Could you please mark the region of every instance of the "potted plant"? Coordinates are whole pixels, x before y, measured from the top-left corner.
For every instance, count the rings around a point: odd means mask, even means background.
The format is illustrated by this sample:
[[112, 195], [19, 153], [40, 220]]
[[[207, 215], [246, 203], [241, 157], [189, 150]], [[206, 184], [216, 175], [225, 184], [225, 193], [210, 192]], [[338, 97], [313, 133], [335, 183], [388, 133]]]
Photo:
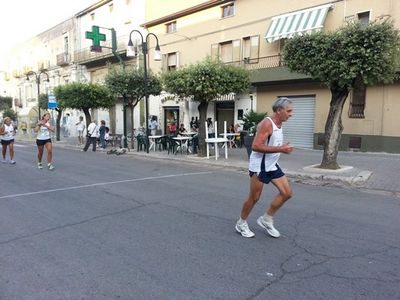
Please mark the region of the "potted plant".
[[243, 121], [243, 130], [248, 134], [243, 137], [243, 141], [245, 146], [247, 150], [248, 156], [250, 156], [252, 149], [252, 145], [255, 133], [256, 133], [258, 123], [259, 123], [267, 116], [267, 112], [256, 112], [252, 110], [251, 110], [247, 112], [243, 115], [242, 123]]

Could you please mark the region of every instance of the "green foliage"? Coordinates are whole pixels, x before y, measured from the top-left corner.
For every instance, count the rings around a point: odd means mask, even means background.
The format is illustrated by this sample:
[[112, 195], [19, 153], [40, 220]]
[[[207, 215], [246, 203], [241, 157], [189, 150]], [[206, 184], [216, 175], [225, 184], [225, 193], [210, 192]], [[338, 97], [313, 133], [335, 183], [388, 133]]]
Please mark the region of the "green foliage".
[[250, 84], [249, 73], [243, 68], [231, 65], [226, 65], [218, 61], [207, 58], [203, 61], [178, 70], [162, 73], [162, 80], [165, 89], [168, 92], [176, 95], [180, 98], [190, 99], [195, 101], [204, 102], [208, 102], [213, 100], [219, 96], [231, 93], [242, 93], [249, 90]]
[[54, 89], [54, 93], [56, 97], [58, 106], [62, 108], [66, 108], [79, 109], [86, 110], [94, 108], [108, 108], [112, 107], [115, 103], [114, 98], [107, 88], [101, 85], [94, 83], [82, 83], [74, 82], [61, 86], [59, 86]]
[[366, 26], [358, 22], [346, 25], [335, 32], [321, 32], [309, 35], [297, 36], [287, 41], [284, 50], [284, 61], [291, 70], [305, 74], [311, 75], [314, 79], [322, 81], [329, 87], [338, 90], [350, 90], [353, 86], [356, 78], [361, 78], [366, 85], [373, 85], [381, 82], [388, 83], [393, 81], [396, 77], [396, 71], [400, 46], [399, 30], [395, 29], [391, 22], [375, 22]]
[[3, 110], [3, 118], [8, 117], [12, 119], [13, 120], [17, 120], [17, 116], [15, 111], [11, 108], [7, 108]]
[[254, 135], [255, 134], [257, 129], [257, 125], [267, 116], [267, 112], [256, 112], [252, 110], [249, 110], [251, 111], [245, 113], [242, 120], [243, 124], [243, 128], [244, 130], [248, 130], [250, 135]]
[[[120, 96], [125, 97], [136, 103], [141, 100], [145, 96], [144, 89], [144, 70], [141, 68], [138, 69], [134, 68], [128, 68], [114, 67], [109, 69], [109, 73], [105, 76], [105, 84], [108, 89], [116, 96]], [[149, 70], [147, 74], [148, 90], [148, 95], [159, 95], [161, 92], [161, 84], [160, 79]]]
[[46, 94], [40, 94], [39, 99], [39, 107], [42, 109], [48, 109], [48, 95]]
[[0, 96], [0, 110], [4, 110], [9, 109], [12, 107], [12, 97], [6, 97]]

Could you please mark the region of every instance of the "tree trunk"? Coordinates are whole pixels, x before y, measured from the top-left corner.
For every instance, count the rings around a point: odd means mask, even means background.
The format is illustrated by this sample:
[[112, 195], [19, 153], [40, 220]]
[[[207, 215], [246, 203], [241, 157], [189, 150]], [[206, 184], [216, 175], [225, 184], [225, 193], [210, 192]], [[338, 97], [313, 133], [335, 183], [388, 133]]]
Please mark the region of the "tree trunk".
[[86, 130], [91, 122], [91, 116], [89, 112], [89, 109], [88, 108], [84, 108], [83, 111], [85, 116], [86, 122]]
[[338, 169], [339, 167], [337, 160], [339, 145], [343, 128], [341, 116], [342, 115], [343, 107], [348, 95], [349, 90], [343, 90], [331, 88], [331, 92], [332, 98], [331, 98], [329, 114], [326, 123], [325, 128], [324, 145], [324, 149], [323, 158], [320, 167], [327, 169]]
[[56, 141], [60, 141], [60, 125], [62, 114], [62, 110], [58, 109], [56, 109], [57, 113], [56, 124]]
[[199, 105], [198, 104], [199, 116], [199, 130], [198, 135], [199, 141], [198, 139], [199, 145], [198, 156], [201, 157], [205, 157], [206, 155], [205, 130], [205, 123], [207, 115], [208, 102], [206, 101], [201, 101]]

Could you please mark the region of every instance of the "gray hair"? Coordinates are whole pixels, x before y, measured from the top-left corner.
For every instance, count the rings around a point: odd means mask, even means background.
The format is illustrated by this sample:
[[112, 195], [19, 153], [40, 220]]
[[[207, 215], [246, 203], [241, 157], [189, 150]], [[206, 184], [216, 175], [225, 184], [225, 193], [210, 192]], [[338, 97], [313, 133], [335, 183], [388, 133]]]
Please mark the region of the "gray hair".
[[289, 98], [285, 97], [279, 97], [274, 103], [272, 107], [273, 112], [277, 112], [280, 109], [286, 108], [287, 106], [292, 104], [292, 102]]

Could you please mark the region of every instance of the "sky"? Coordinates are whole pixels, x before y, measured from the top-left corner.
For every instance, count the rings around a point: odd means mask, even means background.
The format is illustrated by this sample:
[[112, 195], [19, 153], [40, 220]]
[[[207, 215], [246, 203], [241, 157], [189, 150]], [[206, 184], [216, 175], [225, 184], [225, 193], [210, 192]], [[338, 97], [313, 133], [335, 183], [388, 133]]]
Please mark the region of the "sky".
[[0, 55], [7, 52], [14, 46], [31, 38], [64, 21], [98, 1], [96, 0], [11, 0], [11, 1], [1, 1], [0, 18], [0, 36], [1, 40], [0, 49]]

